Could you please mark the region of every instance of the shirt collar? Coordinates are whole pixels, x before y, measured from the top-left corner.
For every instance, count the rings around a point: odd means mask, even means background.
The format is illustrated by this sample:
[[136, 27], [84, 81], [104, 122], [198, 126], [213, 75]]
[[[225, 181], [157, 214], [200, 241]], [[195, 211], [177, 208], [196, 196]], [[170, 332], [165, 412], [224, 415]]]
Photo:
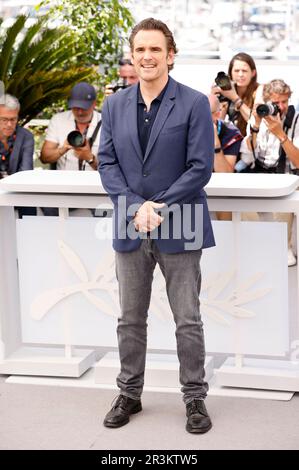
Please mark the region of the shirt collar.
[[[168, 76], [168, 80], [165, 86], [160, 93], [153, 101], [157, 101], [156, 100], [160, 102], [162, 101], [164, 94], [168, 86], [169, 82], [169, 78]], [[138, 83], [138, 104], [145, 104], [141, 93], [140, 87], [140, 83]]]

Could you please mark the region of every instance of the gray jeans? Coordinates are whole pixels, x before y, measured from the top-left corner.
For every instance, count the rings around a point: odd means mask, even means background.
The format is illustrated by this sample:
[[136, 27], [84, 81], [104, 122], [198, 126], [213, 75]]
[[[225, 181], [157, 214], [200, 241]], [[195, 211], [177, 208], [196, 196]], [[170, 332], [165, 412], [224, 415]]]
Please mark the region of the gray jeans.
[[199, 306], [199, 296], [201, 281], [200, 262], [201, 250], [174, 254], [160, 253], [152, 239], [145, 239], [138, 250], [131, 252], [116, 252], [116, 274], [118, 279], [121, 313], [118, 323], [117, 330], [121, 370], [117, 378], [117, 384], [122, 394], [134, 399], [140, 398], [143, 389], [147, 339], [147, 320], [154, 269], [157, 261], [166, 281], [167, 295], [176, 325], [177, 352], [180, 365], [180, 381], [182, 388], [184, 402], [188, 403], [195, 398], [205, 399], [208, 389], [208, 385], [204, 380], [205, 373], [204, 369], [205, 353], [203, 326], [200, 315]]

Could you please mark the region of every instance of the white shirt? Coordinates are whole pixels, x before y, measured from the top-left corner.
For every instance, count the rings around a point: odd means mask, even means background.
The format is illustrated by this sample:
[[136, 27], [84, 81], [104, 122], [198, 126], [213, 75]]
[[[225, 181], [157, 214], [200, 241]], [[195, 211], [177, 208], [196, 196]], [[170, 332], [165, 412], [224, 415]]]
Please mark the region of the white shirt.
[[[59, 146], [63, 146], [68, 134], [72, 131], [76, 129], [76, 125], [75, 118], [71, 110], [63, 112], [54, 115], [51, 119], [46, 134], [46, 140], [57, 143]], [[57, 170], [79, 170], [79, 160], [75, 155], [72, 149], [68, 151], [61, 157], [57, 161]], [[101, 118], [101, 114], [97, 111], [93, 111], [93, 115], [87, 131], [87, 139], [91, 137], [95, 129], [98, 122]], [[92, 153], [96, 158], [98, 154], [100, 134], [101, 127], [98, 132], [95, 140], [92, 146]], [[94, 170], [86, 161], [85, 170]]]
[[[279, 160], [280, 143], [279, 139], [272, 133], [268, 129], [265, 121], [262, 119], [256, 141], [255, 154], [258, 159], [262, 160], [267, 167], [272, 167], [276, 165], [278, 158]], [[249, 122], [247, 128], [247, 136], [243, 141], [240, 150], [242, 160], [249, 165], [254, 162], [253, 152], [247, 148], [247, 142], [250, 134], [250, 124], [254, 125], [255, 123]], [[295, 113], [291, 128], [287, 132], [287, 136], [298, 149], [299, 147], [299, 118], [296, 120], [298, 113]], [[286, 172], [289, 172], [289, 168], [294, 169], [295, 167], [287, 158]], [[291, 138], [294, 133], [294, 139]], [[294, 128], [296, 122], [296, 127]]]

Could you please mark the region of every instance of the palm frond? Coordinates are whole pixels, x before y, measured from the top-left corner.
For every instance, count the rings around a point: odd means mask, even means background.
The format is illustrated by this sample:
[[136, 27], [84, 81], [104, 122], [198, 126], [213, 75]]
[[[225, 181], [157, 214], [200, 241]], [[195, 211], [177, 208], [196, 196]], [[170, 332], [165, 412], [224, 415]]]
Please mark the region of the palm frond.
[[[21, 123], [25, 124], [47, 107], [54, 106], [66, 98], [74, 84], [82, 80], [93, 81], [95, 76], [94, 69], [86, 66], [84, 58], [76, 46], [76, 40], [72, 32], [62, 28], [50, 29], [45, 26], [46, 18], [42, 18], [25, 32], [23, 38], [19, 44], [17, 36], [22, 31], [27, 17], [23, 15], [18, 17], [13, 25], [7, 31], [4, 37], [2, 50], [0, 50], [0, 77], [5, 82], [6, 92], [18, 97], [21, 105], [20, 116]], [[76, 48], [76, 56], [72, 55]]]
[[30, 47], [33, 40], [36, 40], [36, 37], [44, 25], [46, 21], [46, 17], [41, 17], [36, 24], [32, 25], [27, 31], [23, 39], [19, 45], [16, 51], [15, 55], [11, 69], [11, 73], [13, 74], [22, 69], [25, 68], [29, 60], [31, 60]]
[[40, 73], [36, 73], [27, 85], [26, 91], [20, 97], [21, 108], [20, 113], [20, 118], [24, 124], [28, 122], [44, 109], [44, 108], [52, 106], [69, 95], [70, 90], [74, 84], [80, 81], [89, 80], [94, 76], [94, 71], [91, 69], [83, 69], [73, 68], [62, 74], [55, 71]]
[[27, 17], [24, 15], [20, 15], [16, 20], [14, 24], [9, 28], [8, 28], [2, 45], [0, 57], [0, 79], [6, 84], [7, 73], [8, 73], [11, 60], [13, 56], [14, 50], [14, 46], [18, 35], [24, 27]]

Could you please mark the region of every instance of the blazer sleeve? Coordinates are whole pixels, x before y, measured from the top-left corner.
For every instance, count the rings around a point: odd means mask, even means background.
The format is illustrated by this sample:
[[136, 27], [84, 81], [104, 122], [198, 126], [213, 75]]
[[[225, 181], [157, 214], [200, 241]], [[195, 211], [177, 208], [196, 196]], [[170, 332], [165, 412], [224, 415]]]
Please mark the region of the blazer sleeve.
[[[126, 203], [126, 208], [133, 205], [140, 206], [146, 200], [131, 190], [128, 184], [119, 164], [116, 152], [114, 147], [112, 134], [110, 113], [109, 106], [109, 99], [106, 99], [103, 106], [102, 113], [102, 125], [98, 158], [99, 163], [98, 168], [101, 177], [102, 185], [110, 197], [114, 205], [117, 205], [118, 197], [124, 195]], [[126, 218], [129, 222], [132, 218], [132, 215]]]
[[31, 132], [27, 131], [23, 138], [23, 141], [20, 150], [21, 157], [19, 160], [17, 171], [33, 170], [33, 162], [34, 144], [34, 140], [33, 136]]
[[186, 146], [186, 170], [167, 190], [154, 194], [151, 199], [156, 202], [164, 202], [169, 206], [175, 203], [180, 204], [188, 203], [193, 200], [209, 181], [212, 173], [214, 160], [214, 135], [213, 126], [210, 108], [208, 100], [205, 95], [199, 95], [192, 106], [189, 123], [188, 136]]

